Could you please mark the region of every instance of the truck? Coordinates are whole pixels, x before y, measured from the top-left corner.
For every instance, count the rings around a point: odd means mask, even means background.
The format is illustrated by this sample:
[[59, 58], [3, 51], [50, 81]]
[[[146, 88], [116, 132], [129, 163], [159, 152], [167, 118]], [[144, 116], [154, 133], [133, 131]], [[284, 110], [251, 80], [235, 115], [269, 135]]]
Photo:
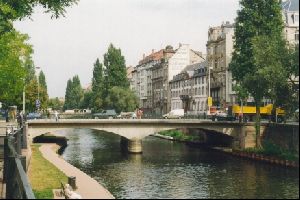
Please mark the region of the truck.
[[[275, 109], [275, 113], [273, 113], [273, 104], [268, 104], [264, 106], [261, 106], [260, 109], [260, 113], [262, 118], [274, 121], [281, 122], [284, 120], [285, 112], [281, 107], [279, 107]], [[253, 121], [256, 115], [256, 107], [251, 105], [249, 106], [247, 105], [242, 107], [239, 105], [233, 105], [232, 108], [232, 114], [238, 118], [241, 114], [247, 119], [250, 121]]]
[[[253, 121], [256, 115], [256, 107], [252, 105], [241, 106], [236, 104], [232, 106], [230, 106], [225, 110], [227, 111], [221, 111], [217, 110], [212, 114], [211, 119], [214, 121], [233, 121], [237, 120], [241, 117], [243, 117], [245, 122], [246, 121]], [[280, 107], [276, 108], [276, 113], [273, 113], [273, 104], [268, 104], [260, 107], [260, 113], [262, 118], [271, 121], [276, 121], [280, 123], [284, 120], [285, 111], [281, 108]]]

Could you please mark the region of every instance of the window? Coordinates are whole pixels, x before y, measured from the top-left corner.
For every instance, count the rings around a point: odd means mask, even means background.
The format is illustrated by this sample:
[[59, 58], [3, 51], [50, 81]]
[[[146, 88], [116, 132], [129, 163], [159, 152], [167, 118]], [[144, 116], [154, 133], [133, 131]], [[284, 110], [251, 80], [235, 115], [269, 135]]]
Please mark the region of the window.
[[298, 41], [299, 41], [299, 33], [295, 33], [295, 40]]
[[299, 15], [298, 14], [294, 14], [293, 17], [294, 24], [298, 24], [299, 22]]

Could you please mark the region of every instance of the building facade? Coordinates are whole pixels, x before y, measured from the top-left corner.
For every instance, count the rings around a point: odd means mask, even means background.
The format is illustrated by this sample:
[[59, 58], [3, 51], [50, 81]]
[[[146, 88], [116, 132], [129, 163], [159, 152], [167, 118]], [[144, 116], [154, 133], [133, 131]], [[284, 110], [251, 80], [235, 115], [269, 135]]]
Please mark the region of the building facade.
[[171, 46], [167, 46], [166, 48], [156, 52], [155, 53], [153, 49], [151, 54], [147, 56], [143, 55], [143, 59], [139, 61], [139, 64], [134, 68], [132, 76], [131, 85], [132, 90], [135, 91], [135, 92], [139, 99], [139, 104], [141, 109], [142, 108], [143, 109], [145, 113], [150, 112], [152, 112], [153, 104], [153, 91], [152, 74], [153, 74], [152, 70], [154, 66], [163, 62], [174, 54], [175, 52]]
[[182, 72], [182, 71], [186, 66], [191, 64], [200, 62], [205, 60], [201, 54], [203, 53], [192, 50], [188, 44], [179, 44], [179, 48], [172, 52], [172, 54], [168, 54], [167, 58], [160, 63], [156, 64], [152, 69], [152, 73], [153, 75], [152, 79], [153, 87], [153, 109], [156, 114], [165, 114], [171, 110], [171, 92], [170, 88], [169, 83], [173, 78], [176, 75]]
[[206, 73], [207, 65], [206, 60], [202, 62], [189, 65], [180, 73], [173, 77], [173, 79], [169, 82], [170, 86], [171, 94], [171, 110], [178, 109], [184, 109], [187, 115], [200, 115], [206, 113], [207, 107], [207, 82]]
[[234, 29], [234, 25], [228, 22], [225, 22], [221, 26], [209, 28], [208, 34], [207, 51], [207, 78], [211, 77], [210, 78], [210, 84], [207, 85], [208, 89], [213, 100], [213, 106], [221, 108], [225, 108], [229, 105], [236, 103], [236, 97], [232, 87], [232, 74], [229, 70], [229, 64], [231, 61], [233, 50], [233, 45]]
[[291, 44], [299, 44], [299, 1], [297, 0], [287, 0], [282, 3], [282, 12], [284, 24], [284, 35], [286, 40]]

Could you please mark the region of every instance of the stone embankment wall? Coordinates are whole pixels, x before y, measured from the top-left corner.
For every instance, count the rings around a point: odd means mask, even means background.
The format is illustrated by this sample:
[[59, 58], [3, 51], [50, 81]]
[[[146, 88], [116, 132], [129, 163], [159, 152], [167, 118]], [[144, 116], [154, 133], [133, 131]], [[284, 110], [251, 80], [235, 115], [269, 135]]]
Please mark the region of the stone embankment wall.
[[299, 155], [299, 125], [283, 124], [269, 124], [266, 128], [262, 136], [262, 141], [269, 141], [279, 146], [284, 149], [291, 151], [296, 151]]

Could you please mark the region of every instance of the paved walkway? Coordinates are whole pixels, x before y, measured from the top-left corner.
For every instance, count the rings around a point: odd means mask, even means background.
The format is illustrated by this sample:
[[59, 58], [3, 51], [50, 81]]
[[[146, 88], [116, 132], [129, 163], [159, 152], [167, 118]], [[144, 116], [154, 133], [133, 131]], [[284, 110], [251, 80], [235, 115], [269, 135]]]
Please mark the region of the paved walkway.
[[75, 176], [76, 178], [76, 184], [78, 188], [75, 192], [81, 195], [83, 199], [114, 199], [114, 197], [102, 186], [95, 180], [93, 179], [89, 176], [75, 167], [66, 162], [64, 159], [60, 158], [58, 154], [57, 155], [53, 149], [55, 148], [55, 144], [43, 144], [40, 148], [40, 150], [42, 154], [46, 159], [52, 163], [68, 176]]

